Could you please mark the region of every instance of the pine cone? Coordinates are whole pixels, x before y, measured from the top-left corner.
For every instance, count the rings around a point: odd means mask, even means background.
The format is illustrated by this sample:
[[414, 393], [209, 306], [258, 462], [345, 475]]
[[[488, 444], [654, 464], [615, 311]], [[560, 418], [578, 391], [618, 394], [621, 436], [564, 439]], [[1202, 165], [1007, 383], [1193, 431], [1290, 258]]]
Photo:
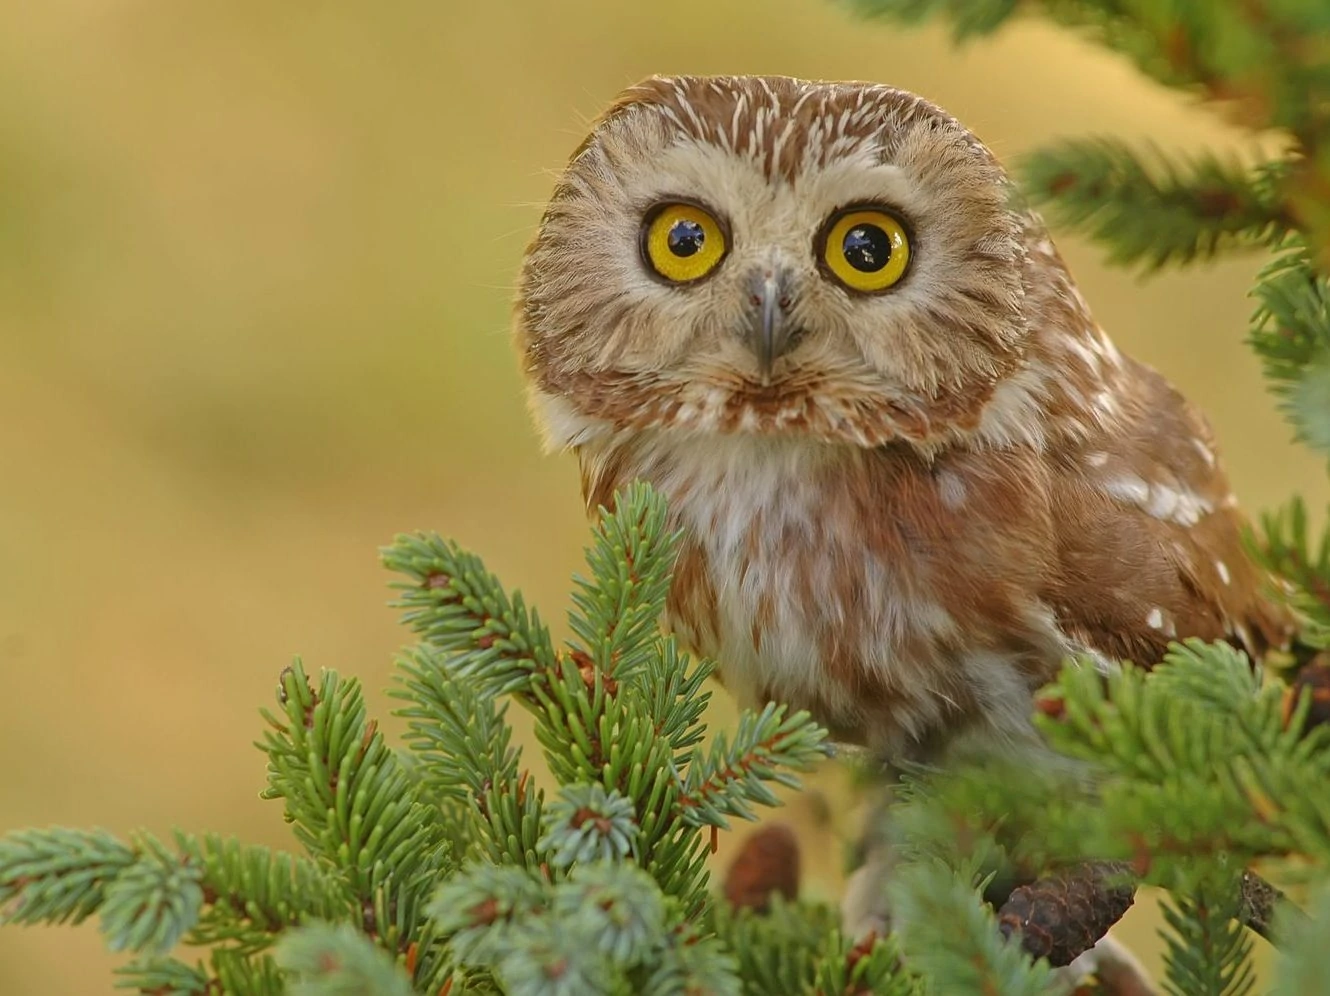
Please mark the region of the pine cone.
[[1097, 943], [1131, 906], [1134, 899], [1134, 886], [1119, 884], [1128, 871], [1126, 865], [1113, 862], [1087, 862], [1063, 870], [1032, 883], [1015, 889], [998, 912], [999, 928], [1005, 938], [1019, 930], [1023, 948], [1036, 957], [1046, 957], [1053, 966], [1064, 966]]
[[783, 898], [793, 900], [798, 896], [800, 873], [800, 852], [797, 837], [786, 824], [773, 823], [756, 830], [747, 836], [727, 873], [724, 884], [724, 894], [733, 907], [765, 912], [769, 908], [773, 894], [779, 893]]

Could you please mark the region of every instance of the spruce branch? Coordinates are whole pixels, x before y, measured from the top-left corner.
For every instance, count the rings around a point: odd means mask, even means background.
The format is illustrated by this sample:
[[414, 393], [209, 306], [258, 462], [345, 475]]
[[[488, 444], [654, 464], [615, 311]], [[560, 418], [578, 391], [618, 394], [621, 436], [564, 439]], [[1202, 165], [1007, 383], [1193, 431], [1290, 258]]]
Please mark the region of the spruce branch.
[[268, 787], [262, 796], [282, 799], [297, 837], [316, 858], [323, 860], [345, 878], [349, 892], [357, 901], [360, 926], [390, 951], [400, 952], [418, 929], [421, 906], [438, 875], [451, 866], [446, 834], [437, 821], [439, 811], [418, 800], [419, 785], [385, 741], [375, 722], [368, 721], [358, 682], [325, 670], [316, 691], [298, 661], [283, 672], [278, 694], [281, 716], [264, 711], [270, 727], [261, 744], [268, 757]]
[[[587, 556], [590, 577], [577, 579], [570, 624], [575, 636], [569, 651], [558, 656], [556, 669], [531, 686], [528, 698], [537, 718], [536, 733], [552, 773], [563, 784], [598, 782], [633, 799], [643, 823], [672, 807], [669, 779], [651, 784], [649, 774], [671, 767], [666, 748], [697, 738], [701, 724], [660, 744], [660, 728], [677, 726], [680, 717], [697, 719], [706, 700], [698, 682], [682, 679], [688, 665], [673, 655], [673, 644], [666, 644], [664, 656], [657, 626], [668, 588], [678, 537], [668, 531], [664, 499], [640, 482], [614, 494], [611, 509], [602, 509]], [[680, 675], [662, 681], [662, 656], [672, 657]]]
[[594, 861], [607, 861], [628, 857], [635, 849], [637, 827], [633, 802], [611, 789], [608, 793], [601, 784], [564, 786], [559, 800], [549, 806], [549, 830], [537, 845], [537, 850], [547, 854], [550, 865], [559, 869]]
[[[422, 781], [460, 802], [471, 797], [491, 824], [492, 858], [535, 865], [535, 849], [550, 852], [555, 869], [598, 857], [632, 857], [693, 914], [705, 908], [705, 856], [687, 805], [680, 804], [684, 784], [677, 771], [694, 764], [693, 753], [702, 736], [709, 664], [690, 665], [673, 641], [656, 632], [656, 618], [663, 606], [677, 538], [667, 532], [664, 502], [643, 484], [615, 495], [611, 510], [604, 511], [588, 553], [589, 577], [578, 580], [572, 624], [576, 639], [569, 652], [554, 652], [543, 629], [500, 589], [478, 560], [432, 537], [403, 538], [384, 558], [411, 581], [395, 586], [406, 591], [407, 620], [428, 642], [404, 661], [401, 697], [408, 700], [409, 740], [420, 760]], [[541, 848], [533, 848], [540, 810], [496, 823], [492, 811], [513, 801], [507, 787], [518, 776], [515, 756], [500, 762], [507, 751], [502, 713], [491, 714], [487, 696], [508, 693], [536, 716], [536, 733], [554, 778], [580, 801], [553, 809]], [[783, 767], [798, 767], [821, 736], [803, 718], [785, 725], [778, 716], [766, 731], [773, 744], [752, 743], [749, 756], [731, 758], [735, 768], [714, 771], [714, 785], [698, 781], [699, 799], [709, 807], [717, 791], [733, 806], [775, 802], [762, 780], [795, 781]], [[549, 648], [534, 657], [517, 659], [492, 640], [497, 616], [509, 621], [509, 632], [524, 632], [525, 646]], [[526, 677], [510, 682], [515, 666]], [[503, 853], [504, 842], [521, 844]], [[721, 763], [720, 755], [698, 763]]]
[[461, 676], [478, 681], [482, 692], [495, 696], [525, 690], [535, 676], [556, 674], [555, 653], [548, 633], [535, 612], [528, 612], [519, 593], [510, 597], [495, 576], [488, 572], [479, 558], [432, 534], [421, 533], [414, 536], [400, 536], [381, 553], [385, 567], [408, 578], [392, 586], [403, 593], [395, 605], [404, 609], [403, 622], [435, 648], [451, 655], [450, 666]]
[[21, 830], [0, 838], [0, 902], [4, 903], [3, 921], [26, 924], [80, 922], [95, 911], [100, 913], [101, 928], [110, 950], [158, 953], [168, 950], [197, 923], [204, 900], [200, 868], [170, 853], [161, 842], [147, 833], [138, 834], [129, 845], [104, 832], [53, 828], [45, 830]]
[[526, 869], [479, 862], [454, 875], [438, 888], [429, 902], [427, 912], [439, 930], [449, 938], [458, 961], [479, 965], [494, 965], [510, 942], [510, 928], [527, 917], [543, 912], [551, 901], [548, 884]]
[[1277, 167], [1268, 165], [1252, 170], [1211, 155], [1196, 155], [1189, 161], [1170, 160], [1159, 149], [1152, 149], [1149, 165], [1125, 143], [1109, 139], [1067, 141], [1039, 150], [1026, 159], [1022, 171], [1023, 189], [1033, 202], [1048, 209], [1054, 224], [1089, 235], [1107, 246], [1110, 262], [1121, 265], [1140, 264], [1148, 271], [1209, 258], [1227, 250], [1270, 245], [1288, 233], [1294, 224], [1267, 178]]
[[1041, 729], [1058, 750], [1095, 763], [1126, 779], [1159, 782], [1185, 777], [1223, 786], [1217, 772], [1230, 771], [1234, 796], [1252, 801], [1240, 784], [1245, 774], [1254, 777], [1275, 759], [1319, 773], [1330, 770], [1330, 740], [1325, 732], [1305, 731], [1288, 724], [1279, 687], [1257, 687], [1247, 658], [1227, 644], [1190, 640], [1172, 646], [1164, 661], [1150, 672], [1127, 665], [1104, 681], [1089, 667], [1066, 668], [1045, 696], [1043, 709], [1037, 719]]
[[505, 708], [481, 690], [481, 682], [457, 673], [442, 652], [424, 644], [398, 659], [398, 687], [389, 693], [409, 703], [396, 714], [409, 719], [405, 738], [419, 764], [423, 785], [445, 801], [462, 804], [454, 815], [463, 815], [473, 832], [469, 838], [497, 861], [534, 864], [544, 794], [527, 786], [527, 775], [520, 770], [521, 752], [511, 744], [512, 730], [505, 720]]
[[559, 655], [556, 667], [543, 681], [531, 685], [526, 699], [536, 717], [536, 735], [552, 773], [562, 784], [600, 780], [609, 787], [622, 788], [630, 756], [625, 747], [637, 748], [650, 727], [650, 720], [628, 689], [606, 680], [605, 673], [579, 651]]
[[644, 845], [639, 863], [660, 883], [663, 892], [679, 901], [683, 906], [687, 917], [700, 917], [712, 903], [707, 890], [709, 876], [706, 863], [709, 848], [697, 830], [673, 808], [668, 815], [661, 818], [648, 836], [647, 826], [643, 826]]
[[281, 931], [313, 919], [343, 918], [351, 915], [352, 905], [344, 885], [312, 861], [211, 834], [199, 838], [176, 831], [175, 838], [177, 851], [183, 864], [199, 869], [199, 882], [203, 892], [204, 907], [188, 938], [191, 944], [206, 945], [225, 943], [238, 952], [252, 953], [270, 945]]
[[477, 805], [493, 786], [503, 792], [519, 778], [521, 751], [510, 743], [512, 731], [505, 718], [505, 708], [479, 689], [477, 683], [459, 676], [440, 652], [425, 644], [407, 652], [397, 661], [399, 686], [389, 693], [409, 704], [394, 713], [408, 720], [405, 740], [420, 767], [420, 776], [428, 787], [442, 799]]
[[1311, 448], [1324, 453], [1330, 453], [1330, 357], [1324, 357], [1308, 367], [1288, 393], [1284, 409], [1289, 420], [1296, 428], [1296, 439]]
[[628, 993], [625, 978], [620, 968], [602, 954], [591, 941], [584, 924], [569, 925], [561, 923], [551, 917], [538, 917], [523, 921], [512, 933], [512, 943], [499, 959], [494, 971], [509, 996], [580, 996], [592, 993]]
[[704, 993], [710, 996], [741, 996], [743, 991], [735, 958], [715, 936], [701, 933], [695, 925], [685, 920], [670, 932], [668, 943], [654, 967], [641, 982], [637, 990], [640, 996], [692, 996]]
[[457, 957], [468, 966], [492, 969], [510, 993], [616, 992], [627, 970], [647, 961], [665, 941], [665, 912], [659, 887], [652, 877], [630, 864], [597, 861], [575, 867], [569, 877], [555, 886], [519, 869], [479, 866], [444, 884], [437, 893], [430, 909], [445, 936], [449, 936]]
[[192, 966], [176, 959], [166, 958], [152, 958], [132, 962], [115, 970], [116, 977], [115, 988], [132, 990], [141, 993], [165, 996], [220, 996], [222, 991], [217, 979], [207, 973], [201, 963]]
[[[625, 790], [628, 781], [661, 766], [641, 754], [648, 744], [651, 721], [641, 704], [619, 695], [620, 682], [635, 683], [647, 666], [647, 634], [653, 634], [672, 559], [673, 538], [663, 534], [663, 510], [659, 499], [640, 489], [618, 499], [615, 512], [604, 517], [589, 555], [593, 578], [579, 580], [573, 626], [587, 644], [597, 640], [597, 658], [578, 645], [569, 653], [556, 653], [536, 615], [527, 613], [518, 595], [510, 598], [478, 559], [432, 536], [402, 537], [384, 554], [387, 565], [412, 579], [394, 586], [405, 591], [406, 621], [443, 655], [444, 666], [459, 679], [476, 683], [481, 692], [494, 695], [510, 693], [537, 717], [536, 733], [554, 777], [563, 784], [600, 780], [607, 788]], [[433, 721], [425, 715], [416, 737], [427, 737]], [[418, 667], [411, 676], [419, 683], [423, 676]]]
[[928, 982], [903, 963], [899, 947], [894, 938], [882, 938], [872, 935], [853, 943], [838, 933], [831, 937], [816, 975], [814, 996], [919, 996], [930, 991]]
[[312, 924], [291, 932], [283, 939], [276, 952], [277, 962], [292, 976], [287, 991], [291, 996], [415, 996], [409, 980], [389, 955], [370, 941], [365, 934], [349, 925]]
[[916, 26], [930, 20], [944, 18], [952, 23], [953, 35], [957, 42], [992, 33], [1006, 22], [1018, 9], [1021, 0], [850, 0], [849, 5], [863, 16], [890, 19], [909, 26]]
[[1010, 942], [999, 932], [996, 920], [967, 882], [948, 865], [933, 861], [922, 861], [902, 867], [889, 884], [893, 910], [899, 918], [901, 951], [911, 967], [931, 980], [936, 992], [971, 994], [1001, 993], [1005, 996], [1040, 996], [1046, 992], [1050, 981], [1048, 962], [1031, 960], [1019, 944]]
[[701, 742], [705, 726], [702, 719], [711, 696], [703, 685], [714, 672], [714, 666], [705, 660], [691, 663], [681, 652], [674, 637], [667, 637], [661, 641], [659, 652], [649, 662], [643, 684], [643, 695], [647, 711], [655, 718], [653, 735], [667, 742], [677, 765], [685, 761], [685, 754]]
[[1235, 118], [1254, 128], [1286, 128], [1306, 144], [1326, 134], [1327, 114], [1321, 95], [1330, 89], [1330, 57], [1310, 39], [1320, 39], [1330, 30], [1330, 17], [1320, 5], [1309, 3], [1251, 3], [1240, 0], [1208, 0], [1204, 3], [1141, 2], [1137, 0], [977, 0], [851, 0], [851, 5], [862, 14], [912, 24], [933, 19], [949, 20], [958, 39], [992, 33], [1018, 12], [1037, 13], [1131, 59], [1141, 71], [1164, 85], [1188, 91], [1225, 106]]
[[417, 871], [436, 868], [447, 856], [441, 853], [441, 835], [426, 807], [415, 799], [414, 784], [374, 723], [367, 721], [358, 680], [341, 680], [335, 672], [324, 671], [317, 691], [310, 683], [299, 661], [283, 672], [278, 696], [282, 717], [264, 711], [271, 729], [265, 732], [262, 745], [269, 758], [269, 783], [263, 797], [284, 800], [286, 815], [298, 837], [313, 854], [329, 862], [347, 876], [354, 894], [368, 899], [390, 878], [401, 879]]
[[574, 610], [569, 615], [574, 651], [584, 654], [606, 680], [618, 682], [633, 679], [649, 667], [657, 656], [658, 620], [664, 608], [680, 533], [668, 530], [664, 498], [639, 481], [616, 493], [613, 511], [602, 509], [586, 558], [591, 578], [575, 577]]
[[[445, 647], [429, 641], [402, 657], [396, 691], [408, 725], [406, 754], [392, 751], [366, 715], [358, 684], [326, 671], [314, 684], [298, 664], [283, 674], [279, 703], [262, 744], [269, 759], [269, 795], [280, 798], [311, 858], [292, 858], [215, 837], [176, 836], [174, 849], [144, 836], [124, 845], [108, 835], [26, 831], [0, 839], [0, 880], [12, 920], [102, 916], [125, 945], [159, 952], [171, 937], [214, 946], [206, 965], [159, 959], [129, 965], [121, 984], [147, 992], [278, 994], [286, 991], [454, 994], [817, 992], [821, 996], [1036, 990], [1048, 970], [1008, 943], [973, 886], [995, 869], [1017, 877], [1089, 857], [1130, 861], [1137, 876], [1182, 891], [1204, 880], [1204, 862], [1293, 853], [1324, 864], [1330, 838], [1330, 804], [1298, 788], [1330, 774], [1330, 729], [1310, 726], [1310, 696], [1289, 707], [1285, 694], [1256, 685], [1246, 660], [1225, 646], [1179, 645], [1151, 675], [1129, 668], [1106, 681], [1086, 667], [1065, 675], [1045, 704], [1043, 726], [1070, 753], [1099, 761], [1093, 784], [1076, 778], [1023, 779], [1001, 775], [996, 764], [913, 785], [900, 824], [913, 836], [894, 884], [906, 938], [847, 939], [826, 906], [767, 901], [769, 916], [730, 911], [707, 893], [705, 829], [777, 801], [772, 790], [824, 755], [825, 730], [775, 704], [741, 715], [737, 731], [702, 749], [705, 662], [693, 666], [670, 639], [614, 624], [652, 586], [624, 569], [621, 559], [649, 560], [663, 522], [645, 493], [617, 501], [600, 536], [621, 537], [592, 556], [591, 579], [581, 582], [588, 619], [601, 612], [600, 645], [555, 655], [507, 692], [533, 713], [559, 792], [548, 807], [522, 767], [491, 672], [456, 666], [490, 648], [483, 626]], [[1010, 889], [1002, 919], [1029, 940], [1043, 928], [1051, 955], [1072, 936], [1053, 936], [1046, 876], [1033, 887]], [[1282, 898], [1248, 874], [1236, 910], [1243, 922], [1267, 924]]]
[[110, 951], [163, 953], [173, 947], [198, 920], [204, 900], [200, 868], [176, 858], [163, 843], [147, 834], [138, 834], [133, 842], [137, 859], [125, 868], [107, 885], [100, 908], [101, 928]]
[[[897, 834], [909, 843], [901, 852], [907, 861], [939, 860], [1033, 883], [1001, 896], [1000, 920], [1024, 928], [1026, 946], [1060, 964], [1095, 942], [1123, 912], [1136, 879], [1162, 886], [1185, 898], [1211, 886], [1206, 870], [1214, 863], [1239, 868], [1262, 856], [1297, 854], [1323, 861], [1326, 807], [1318, 794], [1292, 788], [1321, 781], [1328, 758], [1325, 734], [1303, 729], [1304, 705], [1290, 715], [1278, 687], [1259, 687], [1245, 657], [1228, 646], [1192, 642], [1176, 646], [1152, 673], [1129, 667], [1106, 680], [1089, 667], [1069, 667], [1042, 701], [1040, 724], [1060, 751], [1091, 763], [1090, 776], [1051, 771], [1033, 779], [1015, 763], [998, 761], [911, 780], [891, 819]], [[1281, 893], [1249, 870], [1241, 876], [1241, 900], [1234, 914], [1250, 928], [1270, 938], [1270, 921], [1287, 905]], [[1065, 878], [1108, 859], [1129, 865], [1133, 874], [1088, 890]]]
[[1324, 376], [1330, 362], [1330, 266], [1317, 271], [1307, 241], [1292, 237], [1282, 243], [1283, 252], [1261, 271], [1253, 295], [1259, 303], [1253, 317], [1249, 341], [1263, 361], [1264, 371], [1298, 439], [1324, 452], [1330, 452], [1330, 403], [1324, 394]]
[[804, 996], [812, 987], [824, 956], [834, 937], [839, 940], [838, 920], [830, 909], [820, 906], [791, 903], [775, 896], [764, 914], [749, 908], [737, 908], [719, 902], [710, 910], [709, 925], [738, 959], [738, 973], [746, 996]]
[[707, 755], [693, 760], [689, 767], [683, 793], [680, 800], [687, 821], [693, 826], [711, 825], [729, 829], [728, 815], [750, 820], [757, 818], [750, 803], [755, 802], [770, 806], [779, 805], [779, 800], [765, 783], [772, 782], [791, 787], [800, 784], [791, 771], [808, 769], [818, 760], [828, 755], [824, 742], [827, 731], [813, 723], [806, 712], [798, 712], [786, 718], [785, 707], [770, 703], [759, 713], [749, 711], [742, 715], [732, 741], [719, 734]]
[[667, 909], [658, 885], [650, 875], [632, 864], [606, 861], [592, 861], [575, 867], [567, 880], [555, 886], [550, 914], [555, 924], [578, 923], [589, 944], [617, 965], [630, 968], [646, 962], [665, 937]]
[[134, 849], [105, 831], [57, 828], [16, 830], [0, 838], [0, 922], [23, 924], [52, 923], [79, 923], [95, 912], [104, 900], [106, 887], [138, 859]]
[[1188, 686], [1168, 680], [1167, 669], [1237, 666], [1231, 650], [1190, 643], [1190, 654], [1175, 654], [1152, 675], [1130, 667], [1104, 682], [1082, 668], [1065, 670], [1058, 683], [1058, 712], [1039, 716], [1040, 726], [1058, 750], [1086, 760], [1098, 767], [1100, 809], [1093, 821], [1053, 804], [1040, 820], [1041, 835], [1070, 849], [1081, 848], [1086, 857], [1128, 861], [1146, 881], [1184, 891], [1196, 885], [1195, 867], [1205, 860], [1247, 863], [1261, 856], [1299, 855], [1321, 863], [1330, 857], [1330, 804], [1304, 787], [1324, 780], [1330, 758], [1324, 729], [1301, 731], [1301, 720], [1286, 725], [1279, 690], [1274, 687], [1229, 710], [1220, 708], [1221, 695], [1201, 704], [1179, 697], [1169, 689]]
[[230, 949], [215, 949], [208, 968], [199, 962], [193, 966], [173, 958], [154, 958], [137, 960], [115, 970], [117, 989], [131, 990], [149, 996], [272, 996], [287, 996], [288, 991], [284, 977], [274, 961], [267, 955], [254, 958], [241, 955]]
[[[1154, 669], [1146, 680], [1153, 683], [1160, 695], [1169, 696], [1206, 709], [1218, 716], [1230, 716], [1239, 721], [1244, 718], [1253, 700], [1270, 693], [1263, 691], [1259, 677], [1245, 653], [1225, 642], [1207, 643], [1195, 638], [1170, 645], [1161, 665]], [[1256, 743], [1262, 744], [1266, 742], [1261, 732], [1250, 731]]]
[[128, 844], [100, 831], [85, 832], [57, 829], [19, 831], [0, 840], [0, 884], [10, 888], [23, 883], [10, 899], [11, 922], [78, 922], [98, 909], [111, 950], [163, 952], [183, 937], [191, 944], [225, 944], [239, 953], [253, 953], [271, 944], [278, 933], [311, 917], [350, 915], [351, 905], [343, 887], [312, 862], [210, 835], [200, 838], [177, 831], [174, 850], [150, 835], [140, 832]]
[[287, 996], [286, 979], [271, 955], [265, 954], [253, 958], [241, 956], [225, 949], [216, 949], [212, 957], [212, 970], [217, 993], [227, 996], [234, 994], [248, 996]]
[[1241, 878], [1230, 875], [1228, 881], [1200, 888], [1190, 895], [1177, 895], [1162, 908], [1169, 929], [1163, 933], [1167, 944], [1165, 958], [1168, 991], [1175, 996], [1245, 996], [1255, 989], [1255, 975], [1250, 960], [1252, 941], [1239, 921], [1243, 900]]
[[909, 996], [922, 991], [923, 980], [903, 966], [895, 940], [872, 935], [856, 941], [841, 933], [839, 915], [832, 909], [816, 903], [786, 901], [777, 894], [764, 912], [718, 904], [710, 911], [709, 922], [716, 935], [738, 957], [738, 975], [746, 996], [846, 996]]

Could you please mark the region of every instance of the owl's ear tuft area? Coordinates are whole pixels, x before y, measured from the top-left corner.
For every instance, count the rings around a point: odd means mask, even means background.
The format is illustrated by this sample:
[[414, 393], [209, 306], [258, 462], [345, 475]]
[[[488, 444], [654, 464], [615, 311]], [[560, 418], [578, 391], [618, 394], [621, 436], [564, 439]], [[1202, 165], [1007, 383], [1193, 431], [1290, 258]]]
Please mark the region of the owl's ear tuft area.
[[664, 103], [677, 89], [678, 78], [656, 75], [646, 78], [620, 92], [589, 124], [587, 133], [570, 157], [570, 163], [577, 161], [591, 146], [607, 123], [636, 107]]

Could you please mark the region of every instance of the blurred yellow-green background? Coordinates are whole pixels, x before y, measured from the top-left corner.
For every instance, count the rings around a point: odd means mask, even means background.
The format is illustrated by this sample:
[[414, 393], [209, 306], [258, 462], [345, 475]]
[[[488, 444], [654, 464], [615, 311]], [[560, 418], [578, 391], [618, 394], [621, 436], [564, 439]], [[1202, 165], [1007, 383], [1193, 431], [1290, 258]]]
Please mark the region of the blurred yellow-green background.
[[[652, 72], [772, 73], [885, 81], [921, 92], [959, 115], [1004, 158], [1059, 135], [1109, 131], [1184, 149], [1205, 145], [1251, 152], [1251, 139], [1137, 77], [1126, 64], [1048, 27], [1030, 23], [958, 52], [942, 32], [857, 23], [834, 0], [533, 0], [274, 3], [269, 0], [50, 0], [0, 5], [0, 702], [0, 831], [33, 823], [217, 830], [287, 845], [278, 805], [259, 801], [264, 762], [251, 745], [280, 668], [294, 655], [361, 676], [380, 715], [394, 650], [407, 640], [390, 611], [375, 548], [398, 531], [428, 527], [457, 537], [558, 620], [585, 535], [572, 459], [541, 457], [527, 418], [506, 328], [513, 277], [555, 170], [580, 139], [586, 122], [621, 88]], [[1210, 413], [1247, 507], [1267, 507], [1294, 490], [1325, 498], [1318, 462], [1292, 447], [1242, 338], [1255, 259], [1147, 282], [1104, 268], [1095, 249], [1060, 240], [1097, 315], [1125, 348], [1163, 369]], [[108, 994], [110, 959], [92, 925], [75, 930], [0, 929], [0, 994]], [[831, 894], [838, 849], [807, 797], [783, 812], [809, 830], [812, 891]], [[1123, 929], [1157, 966], [1147, 913]]]

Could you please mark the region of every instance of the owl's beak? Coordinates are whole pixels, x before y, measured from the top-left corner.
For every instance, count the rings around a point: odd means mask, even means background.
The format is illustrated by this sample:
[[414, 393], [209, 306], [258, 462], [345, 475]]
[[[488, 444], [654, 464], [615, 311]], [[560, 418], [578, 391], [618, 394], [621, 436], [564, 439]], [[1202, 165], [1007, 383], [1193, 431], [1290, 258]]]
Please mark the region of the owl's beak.
[[760, 376], [764, 386], [770, 384], [775, 362], [791, 348], [795, 338], [788, 314], [791, 303], [788, 276], [783, 273], [764, 270], [754, 274], [750, 284], [750, 303], [752, 307], [750, 322], [750, 345], [757, 357]]

